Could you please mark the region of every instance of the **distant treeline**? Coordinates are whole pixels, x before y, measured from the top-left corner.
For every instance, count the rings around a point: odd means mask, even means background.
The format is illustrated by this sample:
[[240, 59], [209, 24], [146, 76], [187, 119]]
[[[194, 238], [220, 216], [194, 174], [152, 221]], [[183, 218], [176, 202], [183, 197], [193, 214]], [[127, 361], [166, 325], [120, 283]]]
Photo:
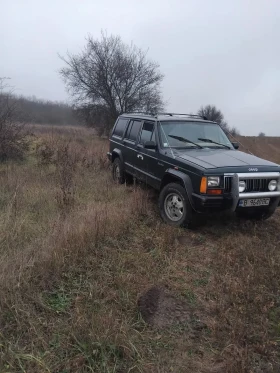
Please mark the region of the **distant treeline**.
[[30, 97], [14, 96], [13, 98], [15, 101], [22, 120], [29, 123], [59, 125], [76, 125], [80, 124], [78, 119], [73, 110], [71, 106], [67, 104], [62, 102], [58, 102], [43, 100], [39, 99], [35, 97]]

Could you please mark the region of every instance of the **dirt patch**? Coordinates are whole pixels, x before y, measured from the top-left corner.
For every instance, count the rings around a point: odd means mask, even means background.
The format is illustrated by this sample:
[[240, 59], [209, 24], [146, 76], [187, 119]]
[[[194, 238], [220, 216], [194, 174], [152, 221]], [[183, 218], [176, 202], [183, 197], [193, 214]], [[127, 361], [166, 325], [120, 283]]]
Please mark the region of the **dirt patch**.
[[180, 323], [190, 323], [192, 318], [192, 312], [190, 306], [185, 302], [175, 296], [163, 286], [153, 286], [141, 296], [138, 301], [138, 307], [144, 321], [154, 327], [159, 328], [169, 327], [169, 326]]

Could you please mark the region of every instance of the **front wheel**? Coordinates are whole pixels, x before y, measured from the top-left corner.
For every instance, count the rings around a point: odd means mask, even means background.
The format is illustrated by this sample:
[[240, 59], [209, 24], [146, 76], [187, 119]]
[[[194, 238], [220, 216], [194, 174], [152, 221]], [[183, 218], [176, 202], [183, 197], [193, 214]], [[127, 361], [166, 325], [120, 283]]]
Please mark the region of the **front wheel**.
[[160, 193], [159, 200], [159, 207], [161, 216], [164, 221], [169, 224], [175, 226], [188, 226], [192, 222], [193, 216], [193, 210], [191, 206], [186, 192], [184, 187], [179, 184], [175, 183], [170, 183], [163, 188]]

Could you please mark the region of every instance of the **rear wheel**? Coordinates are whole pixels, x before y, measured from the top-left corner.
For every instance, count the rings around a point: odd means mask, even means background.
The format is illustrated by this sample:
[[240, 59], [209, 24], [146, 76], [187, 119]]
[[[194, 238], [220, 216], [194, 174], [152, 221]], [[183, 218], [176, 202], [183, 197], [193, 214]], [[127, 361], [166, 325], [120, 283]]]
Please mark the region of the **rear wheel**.
[[238, 210], [236, 213], [236, 214], [239, 218], [255, 220], [266, 220], [271, 217], [274, 213], [276, 209], [277, 208], [273, 208], [271, 209], [262, 209], [258, 210], [254, 209], [250, 210]]
[[170, 183], [164, 187], [160, 193], [159, 200], [159, 207], [161, 216], [164, 221], [169, 224], [175, 226], [187, 226], [192, 222], [193, 218], [193, 210], [191, 206], [186, 192], [184, 187], [179, 184], [175, 183]]
[[123, 184], [125, 181], [125, 176], [123, 164], [119, 158], [115, 158], [114, 163], [113, 161], [112, 173], [113, 179], [115, 182], [119, 184]]

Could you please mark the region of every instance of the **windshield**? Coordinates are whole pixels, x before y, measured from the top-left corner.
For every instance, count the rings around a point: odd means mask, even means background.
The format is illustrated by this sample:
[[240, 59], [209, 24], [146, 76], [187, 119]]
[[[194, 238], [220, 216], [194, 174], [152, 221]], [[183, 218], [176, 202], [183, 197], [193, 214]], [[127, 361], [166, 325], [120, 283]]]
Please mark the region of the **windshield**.
[[165, 121], [160, 123], [160, 134], [162, 145], [163, 147], [168, 148], [168, 147], [177, 148], [224, 148], [233, 149], [232, 145], [226, 135], [223, 131], [218, 124], [212, 123], [199, 122], [183, 121]]

